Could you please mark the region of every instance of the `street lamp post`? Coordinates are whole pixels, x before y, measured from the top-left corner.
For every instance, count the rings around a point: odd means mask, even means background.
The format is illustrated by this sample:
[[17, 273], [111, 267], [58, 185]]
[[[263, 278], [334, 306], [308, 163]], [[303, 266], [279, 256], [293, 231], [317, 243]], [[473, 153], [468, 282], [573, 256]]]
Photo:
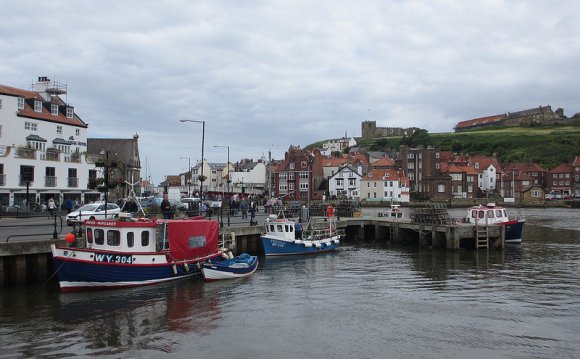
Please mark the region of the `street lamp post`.
[[230, 162], [230, 146], [228, 145], [215, 145], [212, 147], [216, 147], [227, 148], [227, 166], [228, 170], [227, 183], [227, 191], [229, 195], [230, 193], [230, 181], [231, 183], [230, 168], [229, 166]]
[[201, 123], [202, 125], [202, 135], [201, 156], [201, 178], [200, 183], [201, 181], [200, 190], [200, 198], [203, 202], [203, 189], [204, 169], [204, 141], [205, 125], [205, 121], [194, 120], [184, 119], [180, 119], [180, 122], [188, 122]]
[[188, 187], [188, 196], [190, 199], [191, 195], [191, 191], [190, 187], [191, 181], [191, 161], [190, 163], [191, 158], [189, 157], [180, 157], [180, 159], [188, 159], [188, 174], [186, 177], [186, 179]]

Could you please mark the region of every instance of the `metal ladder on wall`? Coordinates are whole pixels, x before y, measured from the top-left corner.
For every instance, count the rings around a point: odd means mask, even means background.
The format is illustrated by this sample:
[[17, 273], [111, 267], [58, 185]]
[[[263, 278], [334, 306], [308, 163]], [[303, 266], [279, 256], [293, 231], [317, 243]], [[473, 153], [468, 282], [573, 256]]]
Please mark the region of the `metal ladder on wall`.
[[489, 230], [487, 225], [483, 226], [478, 226], [480, 225], [476, 224], [475, 229], [475, 236], [476, 248], [477, 250], [482, 249], [489, 249]]

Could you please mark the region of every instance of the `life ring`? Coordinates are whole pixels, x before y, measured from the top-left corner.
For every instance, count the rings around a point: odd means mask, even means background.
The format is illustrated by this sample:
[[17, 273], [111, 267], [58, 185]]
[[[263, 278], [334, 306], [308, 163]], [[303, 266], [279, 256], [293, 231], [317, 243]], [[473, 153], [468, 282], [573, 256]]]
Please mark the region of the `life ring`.
[[334, 208], [332, 206], [328, 206], [326, 210], [327, 217], [334, 217]]

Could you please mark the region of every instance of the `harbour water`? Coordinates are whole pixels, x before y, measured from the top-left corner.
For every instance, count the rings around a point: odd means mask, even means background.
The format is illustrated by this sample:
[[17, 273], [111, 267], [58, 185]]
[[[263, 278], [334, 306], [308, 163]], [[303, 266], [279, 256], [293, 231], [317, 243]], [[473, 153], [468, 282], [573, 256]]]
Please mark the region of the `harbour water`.
[[580, 351], [580, 210], [550, 209], [547, 214], [542, 210], [526, 210], [527, 222], [524, 243], [499, 251], [482, 252], [433, 250], [365, 241], [345, 243], [338, 252], [316, 256], [264, 259], [254, 276], [234, 281], [208, 283], [186, 280], [141, 288], [94, 292], [60, 294], [55, 283], [3, 289], [0, 298], [0, 358], [58, 358], [79, 357], [124, 358], [464, 358], [577, 358]]

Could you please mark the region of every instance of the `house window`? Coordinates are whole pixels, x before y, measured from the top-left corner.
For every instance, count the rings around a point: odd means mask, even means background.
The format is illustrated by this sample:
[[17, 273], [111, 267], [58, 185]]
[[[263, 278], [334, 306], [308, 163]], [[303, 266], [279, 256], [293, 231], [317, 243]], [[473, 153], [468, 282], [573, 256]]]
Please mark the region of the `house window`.
[[436, 169], [440, 169], [440, 164], [438, 163], [436, 163], [435, 166]]
[[301, 168], [307, 168], [307, 162], [306, 161], [302, 161], [301, 164]]
[[295, 170], [295, 163], [293, 162], [292, 161], [289, 165], [289, 169], [293, 170], [294, 168]]
[[309, 178], [308, 173], [309, 172], [300, 172], [300, 179], [307, 179]]
[[349, 179], [349, 186], [355, 186], [356, 184], [356, 179]]
[[443, 184], [439, 184], [437, 187], [437, 191], [440, 193], [444, 193], [445, 191], [445, 185]]
[[414, 154], [410, 153], [409, 155], [408, 153], [408, 159], [414, 159], [415, 155], [414, 157]]
[[78, 136], [80, 136], [80, 129], [76, 129], [75, 131], [75, 135]]
[[288, 172], [288, 180], [289, 180], [293, 181], [294, 179], [294, 172], [290, 172], [289, 174]]
[[34, 101], [34, 111], [37, 112], [42, 112], [42, 102], [40, 101]]
[[435, 158], [439, 159], [440, 157], [440, 153], [438, 152], [435, 153]]
[[73, 108], [69, 107], [67, 107], [66, 112], [66, 117], [69, 118], [73, 118], [74, 112]]
[[302, 190], [307, 190], [308, 188], [308, 182], [300, 182], [299, 185], [299, 189]]
[[282, 180], [287, 180], [287, 173], [285, 172], [279, 174], [279, 179]]
[[37, 131], [37, 124], [35, 123], [29, 122], [25, 122], [25, 130], [33, 131]]
[[409, 162], [407, 168], [411, 170], [415, 168], [414, 164], [413, 162]]
[[535, 198], [537, 198], [541, 197], [541, 194], [539, 190], [532, 190], [531, 192], [531, 196]]
[[62, 126], [58, 125], [60, 126], [57, 126], [57, 134], [62, 135], [62, 130], [63, 130]]
[[479, 169], [479, 163], [476, 162], [474, 165], [475, 170], [476, 169]]
[[295, 183], [291, 182], [289, 183], [288, 184], [288, 188], [290, 191], [294, 191], [295, 187]]
[[18, 99], [18, 109], [24, 109], [24, 102], [25, 104], [24, 98], [20, 97]]
[[58, 115], [58, 106], [54, 104], [52, 104], [51, 107], [51, 114], [55, 116]]

